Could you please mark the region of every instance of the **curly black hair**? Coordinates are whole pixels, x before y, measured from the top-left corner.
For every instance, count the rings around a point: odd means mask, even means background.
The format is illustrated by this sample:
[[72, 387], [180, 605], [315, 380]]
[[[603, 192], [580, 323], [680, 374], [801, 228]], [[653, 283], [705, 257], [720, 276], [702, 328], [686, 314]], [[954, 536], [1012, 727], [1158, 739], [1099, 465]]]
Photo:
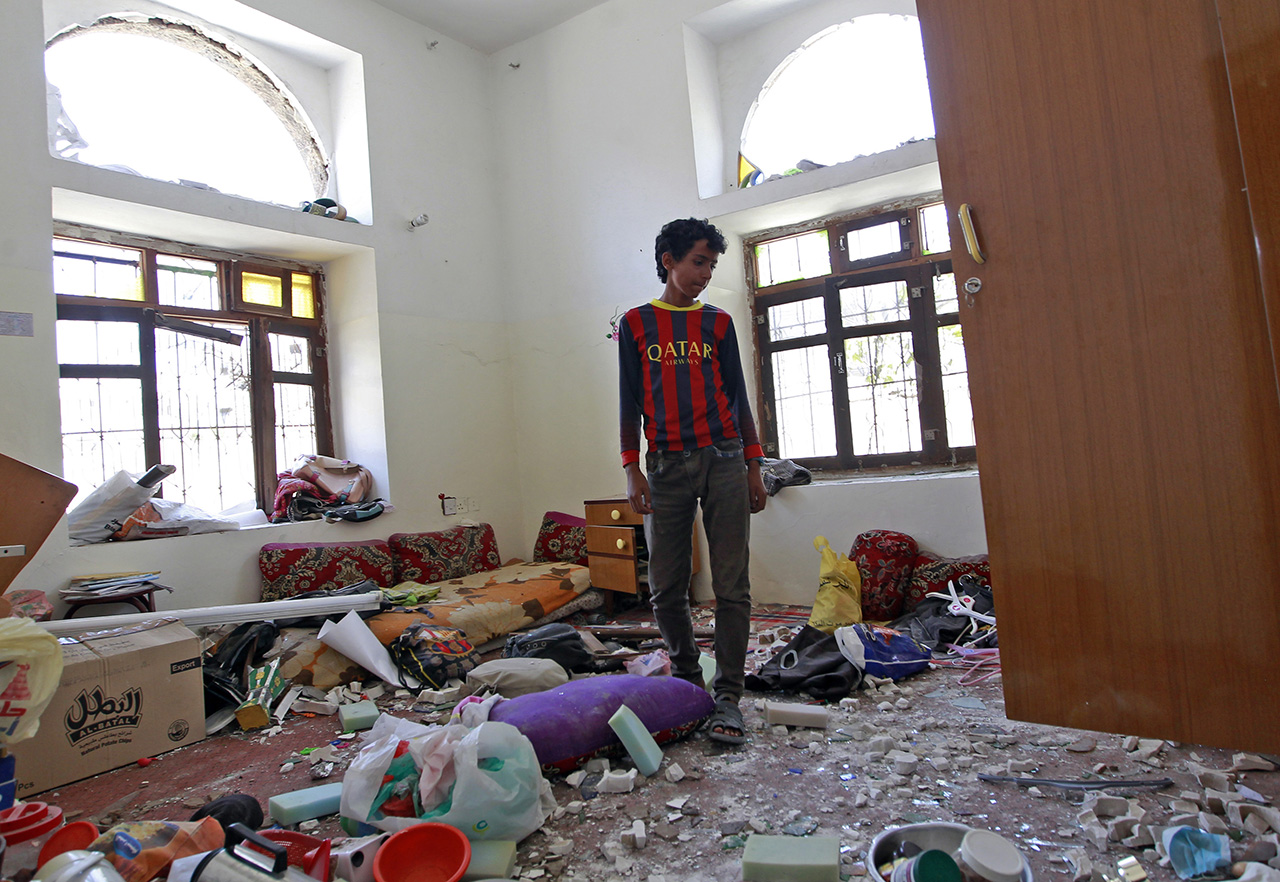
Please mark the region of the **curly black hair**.
[[688, 218], [671, 221], [664, 226], [655, 241], [655, 256], [658, 278], [665, 283], [668, 277], [667, 269], [663, 265], [663, 254], [670, 253], [675, 261], [680, 261], [688, 254], [699, 240], [707, 240], [709, 247], [723, 255], [727, 249], [727, 243], [721, 232], [705, 219]]

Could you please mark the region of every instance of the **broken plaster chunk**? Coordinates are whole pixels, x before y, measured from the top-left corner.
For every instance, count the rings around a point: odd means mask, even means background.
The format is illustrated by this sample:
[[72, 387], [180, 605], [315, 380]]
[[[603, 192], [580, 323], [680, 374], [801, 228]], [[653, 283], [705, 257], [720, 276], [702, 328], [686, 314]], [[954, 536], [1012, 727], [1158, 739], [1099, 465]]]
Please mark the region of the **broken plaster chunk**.
[[566, 784], [575, 788], [579, 787], [587, 775], [585, 770], [579, 769], [567, 775], [565, 779]]
[[674, 762], [669, 765], [664, 774], [665, 779], [672, 783], [677, 783], [686, 777], [685, 772], [679, 764]]
[[1084, 807], [1091, 810], [1098, 817], [1118, 817], [1128, 813], [1130, 807], [1128, 799], [1095, 791], [1085, 799]]
[[1132, 751], [1134, 760], [1142, 761], [1150, 760], [1164, 748], [1165, 742], [1159, 739], [1139, 739], [1136, 749]]
[[590, 759], [584, 764], [583, 769], [588, 773], [604, 773], [610, 771], [610, 764], [608, 759], [599, 757]]
[[622, 841], [624, 845], [630, 848], [638, 850], [646, 848], [648, 841], [644, 823], [642, 819], [634, 820], [630, 829], [622, 834]]
[[907, 776], [914, 775], [918, 767], [919, 761], [917, 757], [911, 754], [897, 755], [893, 760], [893, 765], [894, 773], [898, 775]]
[[618, 770], [605, 772], [600, 781], [596, 786], [596, 790], [601, 793], [628, 793], [634, 790], [638, 773], [635, 769], [629, 769], [625, 771]]
[[1210, 790], [1229, 792], [1233, 789], [1233, 776], [1225, 772], [1207, 769], [1200, 769], [1195, 772], [1197, 780], [1201, 787]]
[[1274, 763], [1264, 758], [1254, 754], [1244, 753], [1238, 753], [1233, 756], [1233, 770], [1238, 771], [1248, 770], [1269, 771], [1275, 771], [1277, 767]]
[[689, 796], [680, 796], [667, 801], [666, 804], [667, 807], [678, 811], [682, 809], [689, 799]]

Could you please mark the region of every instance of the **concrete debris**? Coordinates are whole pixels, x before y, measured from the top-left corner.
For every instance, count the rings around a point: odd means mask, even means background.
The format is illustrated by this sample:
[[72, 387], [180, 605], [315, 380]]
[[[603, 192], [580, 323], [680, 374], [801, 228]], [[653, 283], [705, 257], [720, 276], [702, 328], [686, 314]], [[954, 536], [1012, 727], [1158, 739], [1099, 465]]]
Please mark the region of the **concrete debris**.
[[632, 824], [630, 829], [622, 834], [621, 838], [624, 845], [632, 849], [641, 850], [647, 847], [648, 839], [644, 822], [638, 818]]
[[1191, 770], [1195, 773], [1198, 783], [1207, 790], [1228, 791], [1234, 790], [1234, 777], [1226, 772], [1195, 767]]
[[581, 768], [568, 774], [565, 779], [566, 784], [572, 787], [576, 788], [580, 786], [587, 776], [587, 772]]
[[610, 771], [610, 764], [608, 759], [604, 758], [591, 758], [584, 764], [583, 769], [588, 773], [604, 773]]
[[339, 707], [338, 703], [327, 699], [317, 700], [306, 698], [298, 698], [292, 704], [290, 709], [295, 713], [308, 713], [322, 715], [333, 715], [338, 713]]
[[547, 852], [558, 857], [563, 857], [572, 853], [574, 842], [572, 839], [558, 838], [551, 841], [547, 846]]
[[681, 796], [667, 801], [666, 804], [667, 807], [678, 811], [682, 809], [689, 800], [689, 796]]
[[634, 769], [629, 769], [625, 771], [606, 771], [595, 788], [601, 793], [629, 793], [635, 789], [638, 772]]
[[677, 763], [672, 763], [666, 770], [664, 774], [665, 779], [672, 783], [677, 783], [686, 777], [685, 773], [681, 766]]
[[1165, 744], [1164, 740], [1152, 739], [1139, 739], [1137, 746], [1131, 753], [1133, 758], [1140, 762], [1149, 762], [1164, 748]]
[[1254, 754], [1244, 753], [1238, 753], [1233, 756], [1233, 762], [1232, 769], [1235, 771], [1254, 770], [1263, 771], [1275, 771], [1277, 768], [1276, 764], [1264, 758]]
[[1097, 741], [1094, 737], [1086, 735], [1069, 744], [1065, 745], [1065, 750], [1077, 753], [1087, 753], [1093, 751], [1097, 746]]

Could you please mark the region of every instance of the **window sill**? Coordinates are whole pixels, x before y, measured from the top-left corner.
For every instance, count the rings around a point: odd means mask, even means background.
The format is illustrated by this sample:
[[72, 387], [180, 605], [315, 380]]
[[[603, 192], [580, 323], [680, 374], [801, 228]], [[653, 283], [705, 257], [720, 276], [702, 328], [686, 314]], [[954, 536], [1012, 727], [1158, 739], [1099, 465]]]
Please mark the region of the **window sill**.
[[896, 481], [930, 479], [957, 476], [978, 476], [979, 470], [976, 463], [962, 463], [955, 465], [940, 465], [932, 466], [922, 465], [881, 467], [862, 470], [832, 470], [812, 471], [812, 484], [835, 484], [877, 481]]
[[903, 199], [942, 191], [935, 140], [909, 142], [896, 149], [742, 189], [733, 189], [701, 200], [701, 211], [725, 232], [744, 235]]

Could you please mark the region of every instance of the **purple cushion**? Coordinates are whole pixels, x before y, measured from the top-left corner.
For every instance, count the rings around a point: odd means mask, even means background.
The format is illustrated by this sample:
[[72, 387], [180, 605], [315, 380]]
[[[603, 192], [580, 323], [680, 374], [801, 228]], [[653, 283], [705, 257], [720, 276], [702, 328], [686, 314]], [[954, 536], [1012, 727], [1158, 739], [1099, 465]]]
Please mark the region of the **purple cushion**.
[[571, 772], [593, 757], [620, 755], [625, 750], [607, 721], [624, 704], [631, 708], [660, 745], [693, 732], [714, 709], [714, 701], [705, 689], [675, 677], [621, 674], [592, 677], [573, 681], [547, 691], [525, 695], [498, 703], [491, 712], [490, 719], [515, 725], [531, 742], [545, 771]]

